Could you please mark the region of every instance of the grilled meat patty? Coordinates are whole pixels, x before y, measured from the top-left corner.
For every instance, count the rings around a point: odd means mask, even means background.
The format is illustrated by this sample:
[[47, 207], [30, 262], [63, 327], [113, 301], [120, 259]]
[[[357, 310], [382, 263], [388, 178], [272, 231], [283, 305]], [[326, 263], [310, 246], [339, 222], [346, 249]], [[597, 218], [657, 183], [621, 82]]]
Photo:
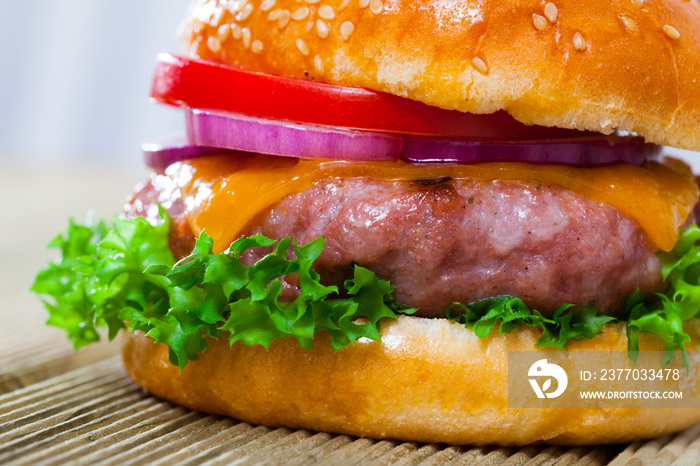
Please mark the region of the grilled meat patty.
[[[454, 302], [469, 303], [492, 296], [513, 295], [546, 315], [551, 315], [562, 303], [593, 305], [602, 313], [619, 310], [629, 295], [639, 288], [645, 294], [659, 291], [662, 283], [659, 260], [635, 222], [610, 206], [599, 204], [561, 187], [509, 181], [482, 181], [442, 179], [391, 182], [362, 178], [347, 178], [320, 182], [305, 191], [289, 196], [248, 224], [246, 234], [260, 234], [276, 239], [294, 236], [302, 245], [321, 235], [326, 239], [325, 247], [315, 266], [325, 282], [339, 284], [346, 278], [349, 264], [356, 263], [370, 269], [396, 287], [394, 294], [398, 301], [419, 309], [420, 316], [443, 316], [445, 309]], [[174, 219], [170, 245], [177, 257], [187, 255], [193, 244], [193, 235], [185, 218], [182, 201], [169, 187], [166, 177], [155, 176], [134, 194], [126, 210], [127, 215], [153, 215], [155, 203], [160, 202]], [[251, 264], [267, 252], [259, 249], [250, 251], [244, 259]], [[292, 299], [295, 291], [294, 277], [289, 277], [285, 285], [285, 295]]]

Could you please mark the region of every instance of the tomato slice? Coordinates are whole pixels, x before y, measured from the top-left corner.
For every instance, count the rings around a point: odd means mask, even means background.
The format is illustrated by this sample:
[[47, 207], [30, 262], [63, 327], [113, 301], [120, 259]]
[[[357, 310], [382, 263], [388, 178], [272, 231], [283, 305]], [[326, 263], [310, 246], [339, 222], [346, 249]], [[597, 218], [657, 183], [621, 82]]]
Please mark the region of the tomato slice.
[[158, 58], [151, 94], [156, 101], [173, 105], [228, 111], [265, 118], [366, 130], [430, 136], [454, 137], [481, 140], [507, 140], [544, 139], [582, 136], [580, 131], [524, 125], [502, 111], [491, 114], [479, 115], [441, 109], [417, 101], [367, 89], [332, 85], [271, 75], [220, 64], [215, 62], [162, 54]]

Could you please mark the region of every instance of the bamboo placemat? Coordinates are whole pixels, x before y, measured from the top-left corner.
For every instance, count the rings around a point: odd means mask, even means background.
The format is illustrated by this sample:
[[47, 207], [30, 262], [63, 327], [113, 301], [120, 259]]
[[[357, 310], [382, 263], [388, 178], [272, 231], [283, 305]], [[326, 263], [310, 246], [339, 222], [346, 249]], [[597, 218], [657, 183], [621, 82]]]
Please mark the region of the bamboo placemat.
[[476, 448], [371, 439], [251, 425], [231, 419], [193, 412], [149, 396], [127, 378], [117, 355], [117, 345], [101, 343], [75, 353], [60, 331], [43, 325], [46, 316], [39, 301], [27, 291], [35, 272], [53, 255], [41, 247], [64, 226], [69, 214], [81, 219], [90, 207], [100, 215], [109, 216], [119, 211], [124, 195], [144, 174], [95, 167], [42, 169], [0, 166], [0, 198], [4, 199], [3, 216], [5, 222], [0, 231], [0, 464], [297, 464], [383, 464], [538, 465], [601, 464], [628, 465], [661, 464], [700, 465], [700, 426], [652, 441], [601, 447], [551, 447], [546, 445], [517, 448]]

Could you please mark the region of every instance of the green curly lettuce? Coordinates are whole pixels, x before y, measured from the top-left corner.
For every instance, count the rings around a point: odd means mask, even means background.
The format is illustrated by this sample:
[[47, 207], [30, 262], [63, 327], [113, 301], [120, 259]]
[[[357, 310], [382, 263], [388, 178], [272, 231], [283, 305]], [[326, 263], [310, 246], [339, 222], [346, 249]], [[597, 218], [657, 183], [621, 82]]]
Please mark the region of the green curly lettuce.
[[[64, 329], [76, 349], [100, 339], [98, 328], [107, 327], [110, 340], [122, 329], [140, 330], [169, 347], [171, 363], [182, 368], [206, 349], [207, 337], [226, 337], [232, 343], [269, 346], [274, 340], [292, 337], [304, 348], [310, 349], [315, 334], [326, 331], [335, 351], [363, 337], [380, 341], [379, 323], [382, 318], [396, 319], [398, 314], [411, 314], [416, 311], [395, 301], [391, 285], [363, 267], [351, 265], [352, 278], [344, 283], [342, 293], [336, 286], [324, 286], [311, 266], [323, 250], [324, 238], [319, 238], [301, 247], [288, 237], [277, 242], [259, 235], [240, 238], [223, 253], [213, 254], [213, 240], [203, 232], [189, 256], [176, 262], [168, 246], [170, 219], [165, 211], [161, 210], [162, 221], [154, 225], [142, 218], [115, 221], [111, 228], [102, 222], [87, 227], [70, 221], [66, 235], [59, 235], [48, 245], [61, 251], [60, 261], [51, 264], [37, 275], [31, 290], [49, 298], [44, 301], [50, 315], [48, 323]], [[627, 321], [630, 357], [635, 361], [640, 333], [653, 333], [664, 342], [669, 358], [679, 349], [687, 363], [684, 346], [691, 338], [683, 332], [682, 323], [697, 316], [700, 309], [700, 247], [694, 244], [700, 240], [700, 229], [695, 225], [683, 232], [673, 252], [661, 254], [662, 272], [670, 287], [666, 292], [645, 300], [638, 292], [629, 297], [621, 320]], [[496, 328], [501, 335], [523, 326], [538, 327], [543, 331], [537, 346], [564, 349], [568, 341], [590, 339], [601, 333], [604, 325], [618, 319], [598, 313], [595, 308], [563, 304], [550, 318], [528, 307], [520, 298], [501, 296], [466, 305], [455, 303], [446, 310], [446, 316], [460, 322], [484, 339]], [[290, 274], [297, 274], [300, 294], [293, 302], [280, 299], [283, 285], [280, 279]], [[239, 259], [246, 250], [258, 247], [272, 248], [271, 252], [253, 265], [247, 266]], [[287, 258], [291, 247], [296, 258]]]
[[488, 337], [497, 325], [499, 334], [509, 333], [513, 330], [524, 326], [541, 327], [542, 334], [536, 346], [564, 349], [570, 339], [577, 341], [590, 339], [601, 333], [603, 328], [607, 323], [615, 321], [614, 317], [598, 314], [595, 307], [577, 307], [570, 304], [561, 305], [551, 317], [546, 317], [536, 310], [529, 308], [521, 299], [510, 296], [501, 296], [482, 300], [470, 305], [456, 303], [447, 310], [447, 317], [464, 324], [471, 329], [481, 338]]
[[[393, 287], [365, 268], [353, 266], [353, 277], [344, 283], [345, 293], [340, 297], [336, 286], [324, 286], [311, 266], [322, 250], [325, 239], [319, 238], [301, 247], [288, 238], [277, 242], [261, 236], [241, 237], [225, 253], [213, 254], [213, 240], [203, 232], [191, 254], [177, 263], [168, 247], [170, 220], [165, 212], [161, 210], [162, 222], [153, 226], [142, 218], [116, 221], [110, 230], [103, 222], [91, 227], [78, 225], [71, 221], [66, 236], [59, 235], [49, 245], [61, 250], [61, 259], [39, 273], [31, 291], [53, 298], [44, 302], [50, 314], [48, 323], [64, 329], [77, 348], [100, 339], [97, 327], [106, 326], [110, 340], [122, 329], [140, 330], [170, 348], [170, 362], [182, 368], [206, 348], [206, 337], [227, 336], [231, 344], [238, 340], [247, 345], [261, 344], [266, 347], [276, 339], [294, 337], [303, 348], [311, 349], [314, 334], [327, 331], [334, 351], [363, 337], [380, 341], [379, 322], [382, 318], [397, 319], [397, 312], [410, 313], [415, 310], [397, 304], [392, 295]], [[299, 296], [293, 301], [281, 301], [282, 283], [279, 278], [291, 274], [298, 274]], [[273, 251], [252, 266], [243, 265], [239, 257], [250, 247], [273, 247]], [[290, 246], [295, 251], [295, 259], [287, 259]]]
[[700, 247], [697, 243], [700, 239], [700, 228], [694, 224], [681, 233], [679, 240], [672, 251], [660, 254], [662, 276], [669, 285], [665, 293], [656, 295], [656, 300], [644, 301], [638, 292], [627, 300], [626, 308], [622, 318], [627, 321], [628, 349], [634, 361], [639, 350], [638, 338], [640, 333], [650, 333], [656, 335], [663, 341], [666, 351], [665, 364], [673, 358], [675, 350], [681, 351], [684, 366], [688, 367], [688, 357], [684, 345], [692, 340], [683, 330], [683, 322], [700, 316]]

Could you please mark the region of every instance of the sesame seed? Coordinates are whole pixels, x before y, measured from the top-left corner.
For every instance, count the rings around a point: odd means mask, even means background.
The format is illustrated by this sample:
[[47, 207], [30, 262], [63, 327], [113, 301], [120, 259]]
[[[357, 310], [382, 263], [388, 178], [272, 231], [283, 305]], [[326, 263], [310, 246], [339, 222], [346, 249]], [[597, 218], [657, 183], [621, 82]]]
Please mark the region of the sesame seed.
[[574, 35], [573, 40], [573, 44], [575, 49], [579, 51], [583, 51], [587, 48], [587, 44], [585, 39], [583, 37], [578, 31]]
[[380, 0], [371, 0], [370, 5], [370, 12], [375, 15], [379, 15], [383, 12], [384, 6], [383, 2]]
[[248, 0], [238, 0], [240, 1], [236, 1], [228, 3], [224, 6], [232, 13], [232, 15], [237, 13], [241, 11], [246, 4], [247, 4]]
[[538, 14], [534, 14], [532, 15], [533, 19], [533, 23], [536, 29], [540, 30], [540, 31], [544, 30], [548, 27], [548, 23], [547, 19], [542, 16]]
[[227, 40], [231, 32], [231, 26], [228, 24], [224, 24], [217, 29], [217, 34], [220, 41], [223, 42]]
[[194, 56], [201, 56], [209, 54], [211, 52], [207, 48], [206, 41], [199, 37], [193, 42], [189, 45], [188, 49], [188, 53]]
[[192, 29], [195, 34], [200, 34], [204, 27], [204, 24], [200, 21], [196, 19], [192, 21]]
[[341, 4], [337, 9], [338, 11], [342, 11], [343, 10], [350, 4], [350, 0], [344, 0]]
[[208, 22], [211, 26], [218, 28], [221, 24], [222, 18], [222, 14], [223, 10], [219, 9], [216, 9], [211, 15]]
[[370, 2], [370, 0], [359, 0], [359, 7], [362, 8], [366, 8], [369, 6]]
[[635, 5], [639, 7], [642, 7], [644, 3], [644, 0], [632, 0]]
[[484, 60], [478, 57], [474, 57], [472, 60], [472, 63], [476, 70], [485, 75], [488, 73], [488, 68]]
[[354, 31], [355, 25], [351, 22], [347, 21], [343, 23], [342, 23], [340, 27], [340, 32], [341, 36], [344, 41], [348, 41], [352, 35]]
[[544, 15], [548, 20], [551, 23], [555, 23], [557, 19], [558, 15], [558, 11], [557, 7], [553, 3], [549, 2], [545, 5], [544, 11]]
[[242, 34], [242, 30], [240, 26], [236, 24], [234, 25], [233, 25], [231, 30], [233, 38], [237, 40], [241, 38]]
[[310, 51], [308, 47], [304, 41], [300, 38], [295, 39], [295, 43], [298, 49], [302, 54], [306, 56], [309, 55]]
[[669, 25], [664, 25], [663, 28], [663, 32], [670, 38], [675, 40], [679, 38], [680, 34], [678, 30], [677, 30], [673, 27]]
[[219, 53], [221, 50], [221, 44], [220, 40], [216, 37], [214, 36], [210, 36], [207, 41], [207, 45], [210, 50], [215, 53]]
[[263, 1], [260, 6], [260, 10], [264, 12], [271, 10], [275, 5], [276, 4], [276, 0], [263, 0]]
[[317, 72], [322, 75], [324, 74], [324, 65], [322, 60], [320, 56], [316, 55], [314, 58], [314, 66]]
[[321, 5], [318, 9], [318, 16], [324, 19], [331, 20], [335, 18], [335, 12], [333, 8], [331, 6], [327, 5]]
[[279, 18], [278, 22], [278, 26], [280, 29], [284, 29], [289, 22], [290, 18], [290, 12], [287, 10], [283, 10]]
[[279, 19], [282, 13], [282, 9], [279, 9], [279, 8], [272, 11], [268, 14], [268, 21], [275, 21]]
[[247, 3], [239, 13], [235, 16], [236, 21], [245, 21], [252, 13], [254, 9], [254, 7], [251, 3]]
[[308, 16], [310, 11], [308, 7], [304, 6], [291, 13], [291, 18], [295, 20], [300, 21], [304, 19]]
[[630, 18], [626, 16], [621, 16], [620, 18], [623, 24], [627, 30], [631, 32], [635, 32], [637, 28], [635, 21]]
[[262, 53], [263, 49], [263, 43], [259, 40], [254, 40], [251, 45], [251, 49], [253, 53], [258, 54]]
[[306, 0], [304, 1], [308, 4], [315, 4], [320, 2], [320, 0]]
[[328, 37], [329, 33], [329, 26], [325, 23], [319, 19], [316, 22], [316, 29], [319, 36], [320, 37], [324, 39]]
[[249, 48], [251, 44], [251, 33], [250, 29], [246, 27], [242, 29], [242, 32], [243, 44], [246, 50]]

